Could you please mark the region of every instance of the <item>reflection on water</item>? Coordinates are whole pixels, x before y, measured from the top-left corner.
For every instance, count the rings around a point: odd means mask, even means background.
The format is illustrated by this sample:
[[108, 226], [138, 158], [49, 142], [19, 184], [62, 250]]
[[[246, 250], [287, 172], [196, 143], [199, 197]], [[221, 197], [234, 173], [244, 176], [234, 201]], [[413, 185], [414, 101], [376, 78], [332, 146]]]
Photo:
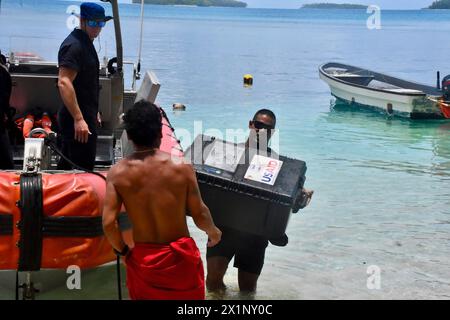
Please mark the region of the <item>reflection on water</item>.
[[[82, 270], [80, 281], [81, 289], [68, 289], [67, 283], [68, 279], [70, 283], [72, 273], [67, 274], [65, 270], [44, 270], [37, 272], [33, 272], [31, 278], [35, 288], [40, 291], [36, 294], [36, 300], [73, 300], [84, 299], [113, 300], [118, 299], [118, 291], [116, 265], [112, 264], [94, 269]], [[0, 271], [0, 299], [6, 299], [11, 300], [15, 298], [15, 272], [11, 271]], [[122, 295], [124, 299], [128, 299], [128, 293], [126, 287], [126, 280], [125, 269], [122, 265], [121, 271], [122, 287]], [[20, 273], [20, 285], [25, 281], [27, 273]], [[19, 290], [19, 297], [22, 298], [22, 290]]]
[[[365, 146], [378, 147], [387, 151], [381, 159], [375, 159], [364, 155], [371, 154], [370, 150], [364, 150], [360, 159], [344, 159], [334, 158], [329, 161], [337, 161], [350, 162], [355, 166], [371, 168], [377, 168], [383, 170], [404, 172], [437, 176], [447, 179], [450, 175], [450, 122], [446, 120], [412, 120], [399, 117], [393, 117], [382, 112], [369, 110], [363, 107], [337, 103], [331, 106], [330, 112], [321, 118], [334, 126], [326, 130], [332, 131], [337, 128], [333, 125], [340, 126], [338, 134], [329, 135], [334, 142], [348, 142], [353, 143], [364, 142]], [[429, 152], [431, 156], [428, 161], [420, 161], [420, 157], [410, 156], [415, 153], [421, 154]], [[391, 147], [390, 151], [385, 147]], [[391, 154], [396, 156], [390, 158]]]
[[436, 157], [443, 158], [442, 162], [437, 165], [435, 169], [437, 173], [445, 176], [450, 174], [450, 122], [445, 122], [447, 123], [440, 124], [437, 129], [436, 136], [437, 137], [433, 142], [433, 151]]

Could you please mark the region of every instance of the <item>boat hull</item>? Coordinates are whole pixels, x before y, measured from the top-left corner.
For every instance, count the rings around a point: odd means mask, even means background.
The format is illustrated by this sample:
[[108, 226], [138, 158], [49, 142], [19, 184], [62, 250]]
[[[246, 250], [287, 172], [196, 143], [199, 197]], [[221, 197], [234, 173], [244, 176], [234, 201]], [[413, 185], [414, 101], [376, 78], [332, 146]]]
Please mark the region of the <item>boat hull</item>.
[[366, 105], [345, 100], [333, 95], [336, 100], [333, 106], [345, 106], [350, 108], [353, 110], [366, 110], [386, 114], [392, 116], [399, 116], [403, 118], [408, 118], [413, 120], [417, 120], [436, 119], [434, 120], [442, 119], [442, 116], [439, 114], [434, 114], [419, 112], [413, 112], [408, 115], [399, 113], [395, 111], [391, 114], [389, 114], [384, 110], [380, 108], [369, 105]]
[[336, 78], [326, 73], [321, 66], [319, 74], [321, 79], [329, 85], [332, 95], [341, 101], [347, 104], [352, 105], [356, 104], [371, 109], [403, 117], [414, 119], [421, 119], [425, 118], [436, 119], [442, 119], [443, 117], [440, 107], [434, 102], [428, 99], [426, 94], [417, 90], [400, 90], [397, 92], [392, 92], [370, 88], [360, 85], [351, 84]]

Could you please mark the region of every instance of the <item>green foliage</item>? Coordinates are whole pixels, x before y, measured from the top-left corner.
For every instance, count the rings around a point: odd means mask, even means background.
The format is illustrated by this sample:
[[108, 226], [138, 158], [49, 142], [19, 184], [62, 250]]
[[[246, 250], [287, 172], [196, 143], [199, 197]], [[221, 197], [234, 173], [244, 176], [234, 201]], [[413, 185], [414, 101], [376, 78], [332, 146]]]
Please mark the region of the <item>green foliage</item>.
[[441, 0], [437, 1], [434, 1], [429, 7], [429, 9], [450, 9], [450, 0]]
[[345, 4], [325, 3], [317, 3], [315, 4], [306, 4], [302, 6], [302, 8], [315, 9], [367, 9], [368, 7], [367, 5], [351, 4]]

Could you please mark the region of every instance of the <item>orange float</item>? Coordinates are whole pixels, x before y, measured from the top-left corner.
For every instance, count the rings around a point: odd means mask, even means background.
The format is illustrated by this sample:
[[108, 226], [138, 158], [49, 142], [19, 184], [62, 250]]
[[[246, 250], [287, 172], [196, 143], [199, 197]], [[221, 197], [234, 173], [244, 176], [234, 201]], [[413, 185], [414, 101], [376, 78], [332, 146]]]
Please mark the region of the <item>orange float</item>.
[[440, 99], [439, 104], [440, 108], [442, 113], [445, 118], [450, 119], [450, 106], [449, 104], [444, 102], [441, 100]]

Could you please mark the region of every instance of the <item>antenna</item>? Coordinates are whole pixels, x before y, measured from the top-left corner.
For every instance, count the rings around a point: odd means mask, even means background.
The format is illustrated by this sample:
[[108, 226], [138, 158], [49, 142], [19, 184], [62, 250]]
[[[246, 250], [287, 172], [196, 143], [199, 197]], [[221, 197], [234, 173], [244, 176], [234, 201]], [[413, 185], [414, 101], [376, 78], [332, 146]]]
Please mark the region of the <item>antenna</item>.
[[437, 71], [437, 89], [439, 90], [441, 89], [440, 76], [440, 71]]
[[143, 31], [144, 13], [144, 0], [141, 0], [141, 19], [140, 36], [140, 40], [138, 56], [137, 72], [137, 76], [138, 80], [140, 78], [141, 60], [142, 45]]

